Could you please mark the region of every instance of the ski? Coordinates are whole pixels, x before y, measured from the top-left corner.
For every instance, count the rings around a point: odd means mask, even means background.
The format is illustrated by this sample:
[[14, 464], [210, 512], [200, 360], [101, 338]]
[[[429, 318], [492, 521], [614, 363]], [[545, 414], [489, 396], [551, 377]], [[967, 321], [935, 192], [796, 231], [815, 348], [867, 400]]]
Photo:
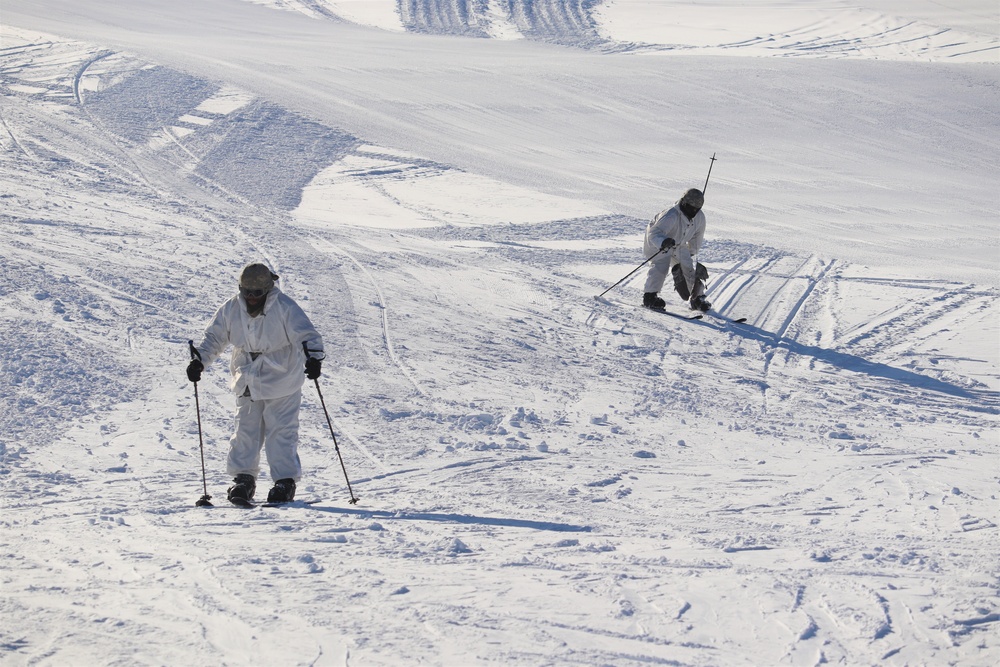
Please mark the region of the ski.
[[677, 313], [664, 309], [651, 308], [646, 306], [642, 306], [650, 311], [671, 316], [683, 320], [699, 320], [703, 318], [703, 314], [698, 314], [690, 316]]
[[730, 324], [744, 324], [748, 321], [746, 317], [736, 318], [732, 318], [718, 313], [714, 311], [707, 311], [704, 313], [700, 313], [693, 315], [685, 315], [664, 309], [660, 309], [645, 307], [649, 310], [674, 317], [679, 319], [688, 320], [701, 320], [707, 314], [714, 318]]
[[287, 502], [264, 502], [257, 505], [260, 507], [274, 508], [275, 507], [302, 507], [312, 505], [321, 501], [318, 499], [311, 500], [295, 500]]
[[230, 499], [230, 502], [235, 506], [243, 509], [264, 508], [307, 506], [320, 502], [320, 499], [306, 500], [295, 500], [287, 502], [264, 502], [254, 503], [256, 502], [240, 499]]
[[[640, 310], [647, 310], [658, 313], [667, 315], [684, 320], [701, 320], [703, 317], [703, 313], [699, 313], [692, 315], [686, 315], [664, 309], [653, 308], [639, 304], [634, 307]], [[598, 302], [613, 306], [621, 307], [632, 305], [630, 304], [624, 304], [610, 301], [604, 297], [596, 296], [594, 297]]]
[[748, 321], [746, 317], [737, 318], [733, 318], [714, 312], [708, 313], [715, 318], [731, 324], [744, 324]]

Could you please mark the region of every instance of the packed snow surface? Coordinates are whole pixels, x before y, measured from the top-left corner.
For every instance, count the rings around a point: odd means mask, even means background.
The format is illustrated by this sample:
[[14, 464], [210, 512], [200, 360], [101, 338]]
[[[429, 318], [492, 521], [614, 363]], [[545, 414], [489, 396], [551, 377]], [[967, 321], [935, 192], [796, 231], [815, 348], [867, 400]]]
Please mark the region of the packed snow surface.
[[[350, 0], [2, 0], [0, 7], [0, 380], [0, 665], [819, 665], [1000, 665], [1000, 232], [1000, 33], [1000, 7], [992, 1]], [[234, 407], [224, 361], [208, 368], [196, 394], [184, 374], [188, 349], [250, 261], [267, 261], [326, 338], [328, 357], [319, 384], [304, 387], [299, 503], [242, 510], [225, 501], [225, 460]], [[648, 219], [707, 178], [706, 204], [710, 315], [688, 322], [642, 309], [641, 235]], [[685, 304], [664, 291], [671, 311], [690, 316]], [[316, 388], [328, 407], [339, 456]]]

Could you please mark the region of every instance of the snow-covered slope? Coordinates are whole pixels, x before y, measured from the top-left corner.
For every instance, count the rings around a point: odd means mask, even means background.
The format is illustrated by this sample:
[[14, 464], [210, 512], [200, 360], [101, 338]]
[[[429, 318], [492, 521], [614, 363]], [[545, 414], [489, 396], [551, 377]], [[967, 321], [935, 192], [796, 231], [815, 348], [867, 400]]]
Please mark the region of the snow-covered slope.
[[527, 39], [609, 50], [655, 50], [764, 56], [789, 56], [968, 62], [996, 62], [1000, 51], [996, 3], [989, 0], [868, 0], [861, 5], [843, 0], [762, 2], [634, 0], [246, 0], [259, 5], [296, 12], [315, 19], [351, 22], [387, 30], [509, 39]]
[[[597, 2], [433, 3], [159, 0], [131, 4], [5, 1], [0, 14], [0, 229], [3, 410], [0, 414], [0, 664], [681, 664], [996, 664], [1000, 381], [995, 149], [998, 145], [995, 6], [932, 3], [804, 3], [741, 9], [735, 3]], [[215, 508], [194, 507], [203, 490], [195, 397], [184, 376], [186, 345], [232, 290], [241, 265], [267, 260], [324, 334], [331, 354], [321, 385], [358, 505], [352, 505], [315, 390], [304, 394], [301, 497], [316, 504], [244, 511], [226, 504], [224, 462], [233, 404], [221, 362], [199, 384], [207, 483]], [[712, 153], [719, 154], [708, 189], [710, 295], [720, 313], [749, 318], [739, 326], [715, 316], [688, 323], [637, 308], [642, 272], [599, 300], [593, 298], [637, 266], [645, 219], [704, 179]], [[834, 45], [860, 39], [850, 14], [902, 17], [921, 49], [874, 38], [852, 53]], [[670, 25], [701, 27], [680, 49]], [[772, 44], [746, 36], [766, 22]], [[939, 36], [961, 31], [964, 48]], [[665, 25], [662, 40], [639, 34]]]
[[[39, 10], [35, 1], [6, 0], [4, 20], [79, 38], [125, 50], [202, 79], [239, 87], [267, 101], [375, 145], [402, 149], [422, 158], [515, 185], [591, 203], [600, 208], [644, 218], [704, 176], [707, 157], [721, 150], [729, 161], [713, 185], [714, 227], [722, 236], [772, 244], [803, 254], [817, 249], [856, 263], [927, 273], [936, 278], [996, 284], [996, 246], [976, 242], [994, 236], [998, 110], [994, 64], [907, 63], [871, 60], [756, 58], [705, 56], [668, 57], [567, 48], [533, 40], [510, 41], [381, 31], [265, 8], [239, 0], [156, 0], [124, 5], [113, 0], [93, 0], [82, 13], [70, 2], [49, 0], [58, 11]], [[275, 36], [262, 42], [260, 24]]]

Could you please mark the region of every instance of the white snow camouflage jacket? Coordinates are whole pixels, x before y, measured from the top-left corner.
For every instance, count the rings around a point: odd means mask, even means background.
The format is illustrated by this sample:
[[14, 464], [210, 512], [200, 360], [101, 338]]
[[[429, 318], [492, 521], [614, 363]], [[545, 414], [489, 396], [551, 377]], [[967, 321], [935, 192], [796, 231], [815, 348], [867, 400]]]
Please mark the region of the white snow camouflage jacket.
[[256, 317], [251, 317], [247, 312], [245, 300], [239, 294], [226, 302], [218, 309], [213, 320], [206, 329], [202, 342], [196, 348], [206, 369], [231, 344], [233, 348], [230, 364], [232, 375], [230, 387], [238, 397], [243, 395], [249, 386], [251, 399], [264, 400], [288, 396], [300, 390], [305, 381], [303, 341], [307, 343], [311, 356], [322, 357], [323, 341], [308, 317], [298, 304], [275, 287], [267, 296], [263, 312]]
[[647, 259], [656, 254], [666, 238], [673, 238], [676, 244], [673, 250], [664, 252], [671, 258], [671, 265], [680, 264], [690, 291], [694, 288], [696, 267], [696, 257], [703, 243], [707, 219], [701, 210], [690, 220], [682, 213], [678, 202], [673, 207], [663, 210], [652, 219], [647, 227], [644, 244], [644, 254]]

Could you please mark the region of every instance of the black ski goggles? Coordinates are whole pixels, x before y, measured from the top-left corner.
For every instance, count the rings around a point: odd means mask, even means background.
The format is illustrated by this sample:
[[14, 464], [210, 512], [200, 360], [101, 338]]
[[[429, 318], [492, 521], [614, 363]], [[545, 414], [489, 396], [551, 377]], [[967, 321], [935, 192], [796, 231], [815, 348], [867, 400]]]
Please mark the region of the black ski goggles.
[[263, 289], [251, 289], [240, 287], [241, 294], [246, 298], [258, 299], [263, 297], [267, 294], [269, 290]]

